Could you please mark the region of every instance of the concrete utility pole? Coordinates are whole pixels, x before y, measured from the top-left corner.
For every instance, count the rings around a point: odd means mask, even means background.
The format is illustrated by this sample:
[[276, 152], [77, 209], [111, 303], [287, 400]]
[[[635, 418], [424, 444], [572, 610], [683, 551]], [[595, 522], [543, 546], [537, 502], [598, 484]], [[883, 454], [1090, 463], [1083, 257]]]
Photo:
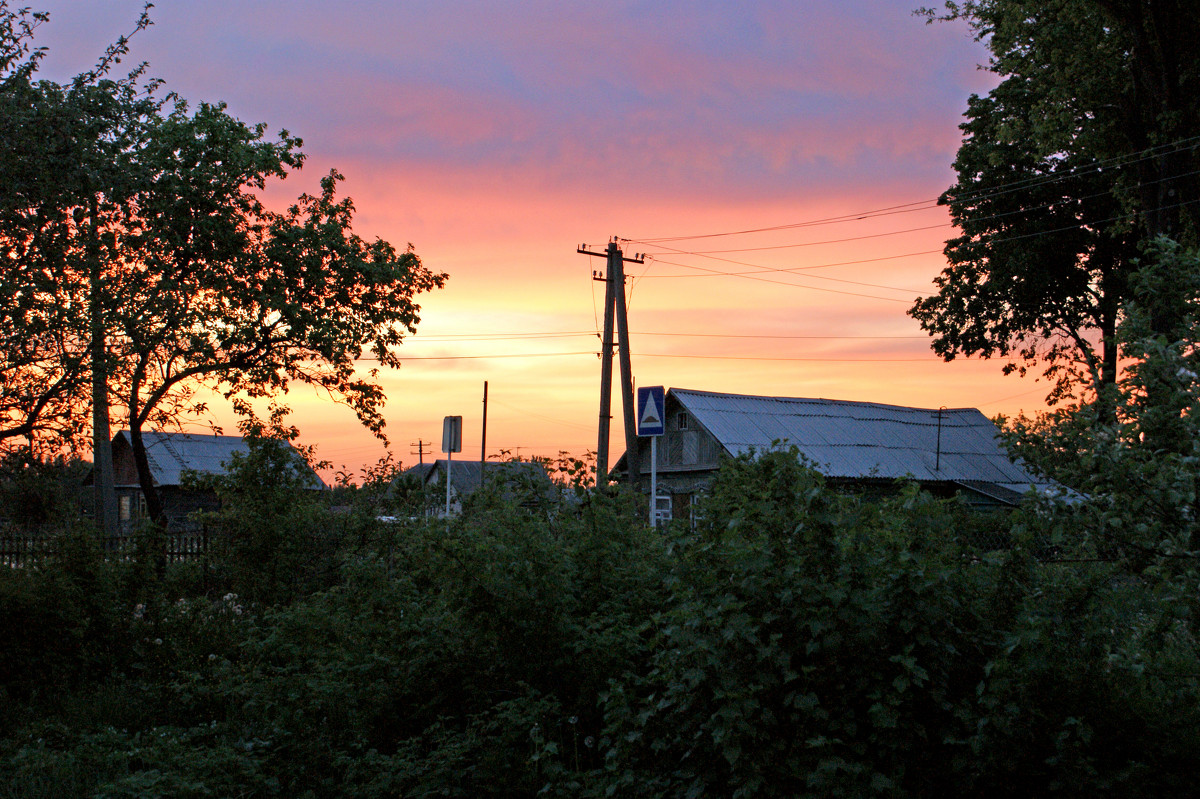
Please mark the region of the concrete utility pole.
[[603, 253], [588, 250], [584, 244], [577, 249], [577, 253], [606, 258], [606, 270], [602, 277], [593, 271], [593, 280], [602, 280], [606, 283], [605, 316], [601, 356], [602, 363], [597, 456], [597, 485], [603, 484], [607, 480], [611, 416], [612, 359], [615, 320], [620, 363], [627, 465], [631, 484], [637, 485], [640, 478], [640, 466], [637, 443], [633, 387], [630, 358], [628, 320], [624, 286], [624, 262], [645, 263], [642, 255], [625, 258], [614, 236]]

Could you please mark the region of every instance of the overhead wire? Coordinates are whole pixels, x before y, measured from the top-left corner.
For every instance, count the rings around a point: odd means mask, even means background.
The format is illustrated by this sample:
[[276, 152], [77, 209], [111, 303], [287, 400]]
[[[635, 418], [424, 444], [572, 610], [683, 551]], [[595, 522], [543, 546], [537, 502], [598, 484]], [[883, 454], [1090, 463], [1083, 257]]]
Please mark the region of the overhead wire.
[[[757, 276], [763, 274], [795, 273], [851, 263], [796, 267], [768, 267], [763, 265], [701, 253], [691, 252], [663, 247], [678, 255], [685, 256], [692, 255], [735, 265], [753, 268], [753, 272], [729, 272], [654, 258], [658, 262], [705, 272], [710, 276], [742, 277], [801, 288], [897, 301], [901, 300], [863, 295], [781, 281], [774, 281]], [[1072, 230], [1128, 220], [1145, 211], [1132, 211], [1100, 220], [1090, 220], [1047, 230], [1009, 236], [993, 237], [988, 240], [992, 243], [1000, 243], [1047, 236]], [[844, 282], [853, 282], [869, 287], [900, 291], [921, 291], [841, 279]], [[932, 250], [923, 252], [875, 259], [880, 260], [938, 253], [943, 250]], [[1188, 200], [1152, 209], [1157, 211], [1168, 210], [1186, 205]], [[645, 275], [649, 278], [661, 278], [696, 277], [695, 275]], [[806, 275], [810, 277], [831, 280], [840, 280], [826, 276]]]
[[638, 243], [651, 244], [712, 238], [787, 230], [853, 221], [860, 221], [864, 219], [937, 208], [937, 200], [933, 200], [923, 200], [860, 213], [854, 213], [795, 223], [790, 223], [766, 227], [688, 236], [663, 237], [636, 239], [621, 239]]
[[[777, 268], [718, 256], [726, 254], [837, 244], [951, 227], [950, 222], [889, 232], [806, 243], [700, 251], [691, 251], [665, 246], [669, 243], [808, 228], [937, 209], [941, 206], [936, 198], [891, 206], [870, 211], [766, 227], [696, 235], [620, 240], [645, 245], [683, 257], [702, 257], [724, 263], [751, 268], [754, 272], [730, 272], [666, 260], [651, 254], [645, 271], [634, 279], [634, 285], [646, 278], [729, 276], [806, 289], [893, 302], [910, 301], [765, 278], [763, 274], [795, 274], [839, 266], [859, 265], [942, 253], [940, 249], [807, 266]], [[1087, 175], [1110, 167], [1125, 168], [1143, 160], [1195, 147], [1200, 135], [1142, 151], [1134, 157], [1120, 157], [973, 192], [963, 192], [953, 197], [954, 202], [975, 202], [1038, 186]], [[738, 361], [844, 363], [928, 362], [938, 359], [932, 355], [919, 358], [874, 358], [701, 355], [670, 353], [638, 353], [638, 357]], [[525, 340], [600, 335], [594, 283], [592, 293], [596, 331], [506, 334], [480, 337], [467, 333], [417, 339], [429, 342], [447, 342]], [[713, 337], [729, 339], [922, 339], [926, 336], [783, 336], [644, 331], [632, 334], [642, 336]], [[418, 361], [597, 356], [594, 351], [538, 353], [504, 353], [480, 355], [406, 356], [403, 360]], [[1077, 228], [1129, 219], [1133, 214], [1121, 214], [1102, 220], [995, 239], [997, 243], [1053, 234]], [[807, 274], [813, 278], [892, 291], [916, 292], [910, 289], [818, 275]], [[650, 275], [651, 266], [657, 264], [671, 265], [701, 273], [693, 275]], [[1028, 207], [983, 218], [996, 219], [1038, 210]], [[1038, 207], [1048, 208], [1062, 201], [1053, 201]], [[1090, 197], [1075, 197], [1063, 201], [1080, 201]], [[1160, 209], [1179, 207], [1183, 202]]]
[[[971, 202], [1000, 196], [1034, 186], [1043, 185], [1091, 174], [1112, 167], [1125, 167], [1200, 146], [1200, 136], [1193, 136], [1158, 145], [1130, 154], [1097, 161], [1087, 165], [1011, 182], [992, 187], [961, 193], [954, 198], [960, 202]], [[866, 211], [772, 226], [684, 236], [629, 238], [620, 240], [648, 245], [789, 230], [864, 220], [872, 218], [932, 209], [940, 206], [940, 198], [920, 200]]]
[[[794, 340], [883, 339], [926, 338], [926, 336], [898, 335], [795, 335], [705, 333], [673, 331], [631, 331], [631, 335], [654, 337], [736, 338], [768, 340]], [[582, 330], [580, 331], [559, 331], [516, 334], [492, 334], [479, 332], [440, 337], [426, 338], [415, 336], [407, 340], [408, 344], [424, 341], [461, 343], [466, 342], [511, 340], [515, 338], [526, 340], [548, 339], [570, 337], [592, 337], [596, 335], [594, 331]]]
[[[646, 275], [646, 279], [685, 277], [712, 276], [739, 276], [743, 274], [772, 273], [785, 272], [794, 274], [839, 266], [848, 266], [902, 259], [943, 253], [943, 249], [935, 249], [878, 257], [813, 265], [776, 268], [745, 262], [721, 259], [734, 264], [755, 267], [757, 271], [748, 273], [714, 271], [712, 275]], [[676, 266], [688, 266], [665, 260], [652, 256], [657, 263], [663, 263]], [[893, 288], [886, 286], [872, 284], [863, 284], [883, 288]], [[682, 252], [679, 255], [687, 255], [690, 253]]]
[[[752, 277], [761, 273], [790, 273], [789, 269], [773, 269], [765, 266], [754, 272], [729, 272], [683, 263], [655, 258], [655, 262], [704, 272], [704, 275], [647, 275], [648, 278], [711, 276]], [[922, 294], [921, 290], [904, 288], [814, 274], [796, 275], [800, 277], [838, 282], [913, 294]], [[900, 302], [908, 302], [905, 300], [876, 296], [806, 285], [807, 284], [771, 280], [761, 277], [764, 281], [801, 288], [809, 288], [814, 290]], [[756, 266], [752, 264], [744, 264], [748, 266]]]
[[600, 334], [600, 323], [598, 313], [598, 307], [596, 301], [596, 295], [595, 286], [596, 280], [593, 272], [593, 276], [589, 278], [590, 284], [590, 290], [594, 314], [595, 333], [598, 337]]
[[[939, 224], [898, 230], [832, 240], [716, 250], [698, 250], [686, 251], [692, 255], [723, 254], [791, 249], [832, 244], [848, 243], [871, 239], [888, 237], [923, 231], [954, 227], [953, 223], [948, 221]], [[1111, 191], [1102, 191], [1091, 194], [1063, 199], [1050, 200], [1039, 205], [1030, 205], [1007, 211], [974, 217], [972, 221], [979, 222], [994, 221], [1016, 216], [1025, 216], [1031, 213], [1052, 208], [1061, 205], [1065, 202], [1076, 203], [1111, 195]], [[1200, 174], [1200, 170], [1193, 170], [1150, 181], [1139, 183], [1140, 187], [1152, 186], [1166, 181]], [[639, 241], [629, 240], [633, 243], [645, 243]]]
[[[818, 291], [856, 296], [895, 302], [908, 302], [908, 300], [859, 293], [770, 279], [756, 276], [760, 274], [769, 274], [792, 273], [794, 268], [772, 268], [748, 262], [708, 255], [702, 255], [707, 259], [740, 266], [752, 267], [754, 272], [732, 272], [660, 259], [655, 256], [653, 260], [657, 262], [704, 272], [714, 276], [726, 276], [739, 277], [798, 288], [804, 288]], [[920, 290], [916, 290], [866, 282], [818, 275], [804, 275], [813, 278], [839, 282], [852, 283], [869, 287], [920, 294]], [[687, 252], [663, 247], [683, 256], [692, 254]], [[660, 278], [668, 276], [652, 275], [646, 274], [647, 278]], [[688, 277], [688, 275], [673, 275], [669, 277]]]
[[[717, 276], [725, 276], [740, 277], [756, 281], [822, 292], [873, 299], [890, 302], [909, 303], [911, 299], [902, 299], [822, 287], [796, 283], [756, 276], [757, 273], [745, 273], [727, 272], [694, 265], [662, 261], [671, 265], [702, 271]], [[899, 289], [892, 287], [865, 283], [859, 285], [898, 291], [909, 291], [906, 289]], [[823, 278], [823, 276], [813, 275], [808, 277], [827, 279], [850, 283], [855, 281], [842, 280], [834, 278]], [[762, 270], [766, 271], [784, 271], [788, 270]], [[920, 294], [919, 290], [912, 293]], [[651, 278], [656, 276], [646, 275]]]
[[[659, 358], [700, 359], [746, 361], [783, 361], [812, 362], [925, 362], [939, 359], [935, 356], [916, 358], [869, 358], [859, 359], [839, 357], [821, 357], [799, 358], [788, 357], [700, 355], [669, 353], [653, 353], [639, 352], [636, 357]], [[411, 356], [401, 358], [401, 361], [487, 360], [501, 359], [553, 357], [598, 356], [594, 350], [585, 351], [540, 353], [502, 353], [479, 355]], [[375, 357], [364, 356], [355, 360], [362, 361], [378, 361]]]
[[850, 362], [877, 363], [902, 362], [929, 362], [940, 359], [935, 356], [918, 358], [846, 358], [842, 357], [832, 358], [806, 357], [745, 356], [698, 355], [678, 354], [638, 353], [638, 357], [720, 360], [747, 361], [821, 362], [845, 363]]
[[[839, 244], [935, 229], [954, 227], [948, 222], [943, 224], [833, 240], [720, 250], [696, 251], [682, 250], [661, 245], [652, 245], [679, 255], [706, 257], [755, 268], [757, 272], [781, 273], [786, 272], [807, 271], [874, 261], [935, 254], [945, 250], [929, 250], [897, 256], [829, 264], [774, 268], [742, 261], [715, 258], [716, 254], [791, 249], [828, 244]], [[1050, 209], [1062, 201], [1052, 201], [1037, 205], [976, 218], [978, 222], [992, 221], [1014, 216], [1024, 216], [1036, 211]], [[1081, 223], [1075, 226], [1069, 226], [1046, 232], [1054, 233], [1094, 224], [1102, 224], [1109, 221], [1119, 221], [1135, 216], [1136, 212], [1127, 215], [1097, 222]], [[1200, 174], [1200, 169], [1140, 184], [1144, 186], [1154, 185], [1165, 180]], [[1099, 192], [1094, 194], [1071, 199], [1076, 202], [1104, 196], [1109, 192]], [[872, 287], [908, 291], [912, 289], [898, 289], [880, 284], [846, 281]], [[990, 239], [996, 242], [1015, 240], [1016, 236]], [[755, 273], [730, 273], [714, 272], [714, 274], [726, 274], [736, 276]], [[652, 277], [669, 277], [661, 275], [642, 275]], [[633, 243], [646, 244], [640, 241], [629, 240]], [[689, 266], [684, 264], [672, 263], [678, 266]], [[834, 278], [823, 277], [828, 280], [838, 280]], [[661, 260], [656, 258], [659, 262], [668, 263]]]
[[583, 335], [594, 336], [594, 331], [565, 331], [563, 332], [510, 333], [484, 334], [479, 333], [459, 334], [444, 334], [426, 337], [418, 334], [408, 338], [409, 342], [453, 342], [479, 340], [513, 340], [568, 337]]
[[938, 224], [893, 231], [836, 239], [759, 247], [687, 251], [691, 255], [723, 254], [797, 248], [848, 243], [895, 236], [910, 233], [944, 228], [952, 226], [948, 222]]
[[975, 201], [1023, 190], [1029, 187], [1052, 183], [1098, 172], [1107, 168], [1128, 166], [1186, 150], [1195, 149], [1200, 145], [1200, 136], [1193, 136], [1154, 146], [1126, 155], [1116, 156], [1069, 170], [1054, 172], [1042, 177], [1033, 177], [975, 191], [968, 191], [956, 199], [970, 201]]
[[593, 429], [591, 425], [587, 425], [530, 411], [526, 406], [518, 407], [506, 402], [493, 398], [492, 402], [517, 413], [522, 416], [530, 416], [563, 425], [588, 430]]

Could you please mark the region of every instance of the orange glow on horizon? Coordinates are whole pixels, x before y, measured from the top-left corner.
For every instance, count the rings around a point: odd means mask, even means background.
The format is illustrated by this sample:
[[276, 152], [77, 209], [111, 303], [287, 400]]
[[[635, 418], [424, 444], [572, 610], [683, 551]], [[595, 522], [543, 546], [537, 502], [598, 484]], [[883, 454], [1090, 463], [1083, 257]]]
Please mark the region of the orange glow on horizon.
[[[407, 466], [416, 463], [418, 440], [438, 458], [442, 416], [464, 415], [464, 459], [480, 458], [483, 381], [489, 381], [488, 455], [555, 456], [562, 450], [578, 455], [596, 448], [600, 363], [598, 357], [604, 285], [591, 279], [604, 261], [575, 253], [581, 241], [579, 202], [596, 215], [600, 229], [663, 233], [738, 230], [772, 222], [822, 219], [900, 204], [913, 198], [845, 198], [801, 206], [791, 203], [665, 209], [633, 200], [606, 212], [602, 201], [528, 190], [493, 198], [476, 189], [475, 200], [489, 213], [476, 237], [462, 238], [462, 210], [455, 210], [459, 187], [439, 188], [419, 176], [371, 174], [356, 191], [360, 173], [349, 170], [346, 189], [360, 207], [372, 208], [370, 231], [397, 243], [411, 239], [427, 267], [450, 274], [446, 288], [420, 298], [422, 322], [401, 348], [402, 369], [381, 371], [392, 453]], [[629, 265], [629, 311], [634, 382], [736, 393], [845, 399], [924, 407], [978, 407], [989, 415], [1041, 411], [1046, 384], [1002, 376], [999, 363], [969, 360], [944, 363], [931, 352], [928, 339], [905, 311], [942, 266], [942, 240], [951, 232], [942, 209], [761, 235], [665, 244], [695, 251], [789, 245], [785, 249], [719, 254], [712, 259], [667, 253], [653, 244], [627, 243], [625, 252], [660, 252], [643, 266]], [[383, 456], [385, 448], [357, 425], [352, 413], [303, 388], [285, 397], [306, 442], [317, 446], [319, 455], [354, 472]], [[618, 375], [614, 374], [612, 464], [624, 449]], [[423, 210], [415, 227], [406, 206], [386, 216], [390, 195], [406, 196]], [[673, 265], [684, 262], [724, 272], [801, 269], [727, 278]], [[842, 239], [851, 241], [800, 247], [790, 245]], [[592, 249], [603, 249], [604, 237], [591, 236]], [[854, 282], [820, 281], [812, 273]], [[389, 189], [378, 196], [369, 190], [382, 185]], [[357, 228], [367, 234], [360, 212]]]

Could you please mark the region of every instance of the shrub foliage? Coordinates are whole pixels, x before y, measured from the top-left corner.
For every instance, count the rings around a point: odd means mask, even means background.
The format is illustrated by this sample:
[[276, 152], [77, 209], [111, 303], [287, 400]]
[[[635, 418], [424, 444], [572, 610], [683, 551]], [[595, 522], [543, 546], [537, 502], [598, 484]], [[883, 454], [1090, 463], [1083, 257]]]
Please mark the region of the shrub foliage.
[[1179, 567], [1148, 573], [1140, 561], [1092, 558], [1086, 536], [1076, 546], [1066, 532], [1081, 510], [1031, 507], [1003, 519], [1006, 546], [990, 552], [977, 547], [979, 521], [957, 505], [900, 485], [890, 498], [870, 501], [834, 491], [788, 451], [758, 453], [726, 462], [696, 525], [649, 531], [635, 497], [604, 487], [534, 504], [512, 491], [481, 492], [455, 520], [378, 518], [380, 492], [338, 494], [352, 508], [334, 513], [294, 480], [293, 466], [264, 444], [222, 485], [227, 501], [219, 520], [228, 539], [203, 579], [182, 566], [149, 583], [138, 564], [108, 560], [82, 536], [55, 561], [0, 573], [0, 686], [4, 700], [0, 796], [655, 796], [1073, 795], [1098, 791], [1128, 795], [1187, 794], [1200, 724], [1194, 571]]

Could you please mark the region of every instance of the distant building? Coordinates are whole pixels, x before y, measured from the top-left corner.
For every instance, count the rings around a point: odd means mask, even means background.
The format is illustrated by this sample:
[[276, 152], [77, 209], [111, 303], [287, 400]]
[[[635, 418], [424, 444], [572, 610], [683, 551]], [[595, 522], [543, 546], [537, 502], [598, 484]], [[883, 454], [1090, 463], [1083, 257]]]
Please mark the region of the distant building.
[[[249, 445], [243, 437], [145, 431], [142, 435], [151, 472], [167, 517], [169, 530], [187, 527], [189, 515], [196, 511], [217, 509], [219, 504], [214, 492], [185, 488], [182, 484], [185, 472], [214, 475], [223, 475], [234, 453], [249, 454]], [[130, 529], [146, 517], [146, 505], [138, 477], [129, 431], [123, 429], [112, 439], [114, 479], [117, 497], [119, 521], [123, 529]], [[325, 485], [318, 475], [310, 469], [312, 489], [325, 489]]]
[[[484, 464], [478, 461], [454, 460], [450, 466], [450, 511], [452, 515], [460, 513], [464, 499], [482, 486], [481, 473], [489, 481], [499, 481], [503, 490], [511, 497], [520, 497], [524, 502], [548, 499], [554, 496], [556, 490], [543, 464], [537, 462], [513, 461], [486, 463], [486, 471], [480, 471]], [[447, 459], [437, 460], [411, 467], [397, 476], [396, 480], [415, 480], [425, 492], [425, 514], [440, 517], [445, 515]]]
[[[1014, 506], [1030, 490], [1058, 491], [1060, 487], [1038, 478], [1009, 457], [1001, 445], [995, 425], [976, 408], [924, 409], [864, 402], [741, 395], [670, 388], [665, 399], [665, 431], [658, 441], [656, 509], [660, 519], [689, 518], [719, 468], [721, 455], [736, 456], [753, 449], [759, 453], [775, 446], [794, 447], [832, 485], [871, 491], [885, 491], [899, 479], [911, 479], [938, 497], [960, 494], [967, 503], [979, 507]], [[639, 441], [640, 491], [650, 493], [650, 440], [642, 437]], [[627, 471], [627, 457], [623, 454], [610, 474], [622, 478]]]

